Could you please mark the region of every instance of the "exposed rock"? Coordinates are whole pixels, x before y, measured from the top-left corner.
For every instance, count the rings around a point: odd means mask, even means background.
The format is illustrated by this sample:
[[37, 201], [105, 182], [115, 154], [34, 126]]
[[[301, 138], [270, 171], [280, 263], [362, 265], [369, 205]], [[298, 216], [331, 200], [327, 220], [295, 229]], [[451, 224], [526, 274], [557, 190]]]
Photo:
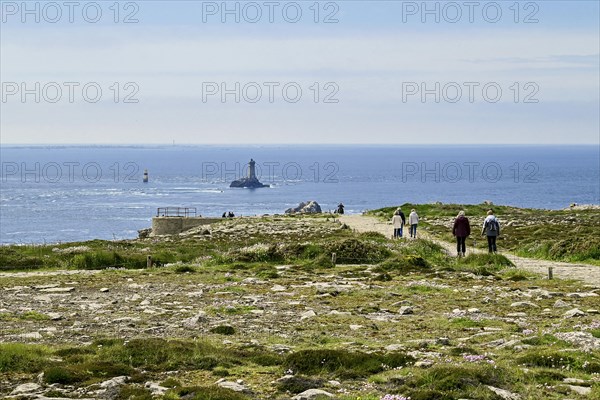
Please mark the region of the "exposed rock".
[[517, 339], [513, 339], [500, 344], [497, 346], [495, 347], [499, 349], [510, 348], [514, 348], [521, 344], [521, 341]]
[[519, 400], [521, 399], [520, 395], [511, 392], [507, 390], [502, 389], [487, 385], [487, 388], [503, 399], [506, 400]]
[[285, 212], [287, 214], [313, 214], [322, 212], [320, 205], [315, 201], [311, 201], [307, 202], [302, 202], [296, 207], [287, 209]]
[[576, 308], [574, 309], [572, 309], [564, 313], [564, 317], [566, 318], [570, 318], [577, 317], [585, 316], [585, 313], [582, 311]]
[[342, 312], [338, 310], [333, 310], [329, 312], [329, 315], [342, 315], [347, 316], [351, 315], [351, 312], [347, 312], [347, 311]]
[[11, 392], [11, 395], [15, 396], [17, 395], [21, 395], [35, 392], [40, 390], [41, 388], [40, 384], [34, 383], [26, 383], [18, 386]]
[[245, 393], [251, 393], [251, 391], [249, 388], [242, 384], [237, 382], [225, 381], [220, 381], [216, 384], [220, 387], [231, 390], [236, 392]]
[[275, 381], [275, 383], [286, 383], [294, 380], [294, 375], [287, 374], [280, 378]]
[[385, 349], [386, 351], [393, 352], [401, 350], [403, 350], [406, 348], [401, 344], [392, 344], [385, 347]]
[[301, 318], [299, 319], [303, 320], [311, 318], [316, 316], [317, 315], [312, 309], [301, 314]]
[[556, 308], [563, 308], [571, 306], [566, 302], [560, 299], [555, 302], [553, 307]]
[[573, 385], [568, 385], [569, 388], [574, 392], [580, 395], [585, 396], [589, 395], [590, 394], [592, 389], [589, 387], [585, 387]]
[[579, 331], [577, 332], [560, 332], [555, 334], [556, 337], [577, 346], [585, 351], [600, 350], [600, 338], [596, 338], [589, 332], [583, 332]]
[[[35, 400], [73, 400], [73, 398], [71, 397], [67, 398], [61, 397], [48, 397], [41, 395], [39, 395], [35, 397]], [[77, 400], [97, 400], [99, 399], [87, 398], [77, 398]]]
[[292, 349], [291, 347], [286, 345], [280, 344], [276, 344], [271, 346], [271, 350], [280, 354], [287, 353], [291, 351]]
[[414, 366], [418, 368], [428, 368], [432, 366], [433, 364], [433, 362], [429, 360], [425, 360], [421, 361], [418, 361], [414, 363]]
[[109, 388], [118, 386], [123, 385], [125, 384], [128, 378], [129, 377], [123, 376], [118, 376], [104, 382], [100, 383], [100, 387], [105, 388]]
[[399, 314], [402, 315], [409, 315], [414, 313], [414, 311], [412, 307], [408, 306], [402, 306], [398, 311]]
[[246, 188], [253, 189], [262, 188], [266, 188], [270, 187], [270, 185], [261, 183], [257, 178], [252, 178], [246, 177], [241, 179], [231, 182], [230, 187], [233, 188]]
[[592, 292], [578, 292], [574, 293], [569, 293], [568, 292], [567, 297], [580, 298], [592, 297], [596, 297], [600, 296], [596, 293]]
[[206, 312], [202, 311], [200, 311], [194, 316], [183, 320], [183, 326], [187, 328], [195, 328], [201, 323], [207, 322], [208, 319], [206, 317]]
[[118, 376], [106, 381], [100, 383], [100, 387], [104, 389], [98, 393], [98, 398], [103, 399], [111, 400], [116, 399], [119, 395], [121, 388], [126, 382], [129, 378], [125, 376]]
[[41, 289], [40, 292], [51, 293], [68, 293], [73, 291], [76, 289], [73, 287], [53, 287], [51, 288]]
[[150, 237], [152, 232], [152, 228], [148, 228], [144, 229], [138, 230], [138, 238], [141, 239], [145, 239]]
[[507, 316], [513, 318], [520, 318], [527, 317], [527, 313], [523, 312], [518, 312], [514, 313], [508, 313]]
[[60, 320], [64, 317], [60, 314], [55, 312], [50, 312], [46, 314], [50, 319], [54, 321]]
[[165, 393], [170, 389], [159, 385], [161, 384], [154, 382], [145, 382], [145, 387], [151, 392], [153, 396], [161, 396], [165, 394]]
[[584, 385], [586, 386], [590, 384], [590, 381], [582, 380], [584, 379], [570, 378], [564, 378], [563, 381], [565, 383], [577, 385], [579, 386]]
[[250, 278], [246, 278], [241, 281], [242, 284], [264, 284], [268, 282], [252, 277], [248, 277]]
[[319, 396], [322, 396], [332, 398], [334, 397], [334, 395], [330, 393], [320, 389], [309, 389], [293, 397], [292, 396], [292, 400], [310, 400], [314, 399]]
[[42, 339], [42, 335], [38, 332], [33, 332], [29, 333], [20, 335], [21, 338], [32, 339]]
[[533, 303], [524, 301], [520, 301], [522, 302], [515, 302], [511, 304], [511, 307], [516, 308], [539, 308], [539, 306]]

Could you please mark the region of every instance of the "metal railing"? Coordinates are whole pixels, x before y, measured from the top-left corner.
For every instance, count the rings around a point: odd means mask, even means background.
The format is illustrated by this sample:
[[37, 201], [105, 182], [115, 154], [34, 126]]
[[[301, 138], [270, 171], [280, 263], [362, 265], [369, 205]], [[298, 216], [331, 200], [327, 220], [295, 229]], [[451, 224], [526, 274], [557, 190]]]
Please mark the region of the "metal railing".
[[171, 207], [161, 207], [157, 209], [157, 217], [197, 217], [197, 208]]

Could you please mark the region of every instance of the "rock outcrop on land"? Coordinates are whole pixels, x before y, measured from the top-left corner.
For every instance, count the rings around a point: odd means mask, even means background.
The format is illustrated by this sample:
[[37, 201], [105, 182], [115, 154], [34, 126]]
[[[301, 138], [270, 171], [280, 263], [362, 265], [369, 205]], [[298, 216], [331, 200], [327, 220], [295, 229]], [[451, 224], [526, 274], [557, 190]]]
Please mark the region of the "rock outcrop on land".
[[296, 207], [287, 209], [285, 212], [287, 214], [315, 214], [323, 212], [320, 205], [315, 201], [310, 201], [306, 202], [302, 202]]

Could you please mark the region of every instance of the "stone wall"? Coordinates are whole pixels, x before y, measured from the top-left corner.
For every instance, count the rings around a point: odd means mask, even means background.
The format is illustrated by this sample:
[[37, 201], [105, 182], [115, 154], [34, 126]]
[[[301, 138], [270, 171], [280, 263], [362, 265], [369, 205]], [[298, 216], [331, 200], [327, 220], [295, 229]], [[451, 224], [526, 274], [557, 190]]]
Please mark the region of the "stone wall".
[[154, 217], [152, 220], [152, 231], [151, 236], [172, 235], [181, 233], [193, 228], [203, 225], [209, 225], [222, 220], [221, 218], [190, 217]]

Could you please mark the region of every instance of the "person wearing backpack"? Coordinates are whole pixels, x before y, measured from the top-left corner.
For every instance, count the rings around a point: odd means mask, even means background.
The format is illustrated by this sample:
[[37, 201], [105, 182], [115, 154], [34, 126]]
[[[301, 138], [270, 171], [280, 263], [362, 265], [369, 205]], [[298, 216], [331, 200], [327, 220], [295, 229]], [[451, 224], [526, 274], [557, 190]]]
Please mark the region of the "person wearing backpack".
[[487, 215], [484, 221], [482, 231], [482, 235], [487, 235], [488, 247], [489, 253], [497, 253], [496, 239], [500, 234], [500, 225], [497, 219], [494, 214], [493, 210], [488, 210]]
[[471, 234], [469, 219], [465, 216], [465, 212], [461, 210], [458, 215], [454, 222], [452, 233], [456, 237], [457, 245], [457, 249], [458, 257], [465, 256], [466, 250], [466, 238]]

